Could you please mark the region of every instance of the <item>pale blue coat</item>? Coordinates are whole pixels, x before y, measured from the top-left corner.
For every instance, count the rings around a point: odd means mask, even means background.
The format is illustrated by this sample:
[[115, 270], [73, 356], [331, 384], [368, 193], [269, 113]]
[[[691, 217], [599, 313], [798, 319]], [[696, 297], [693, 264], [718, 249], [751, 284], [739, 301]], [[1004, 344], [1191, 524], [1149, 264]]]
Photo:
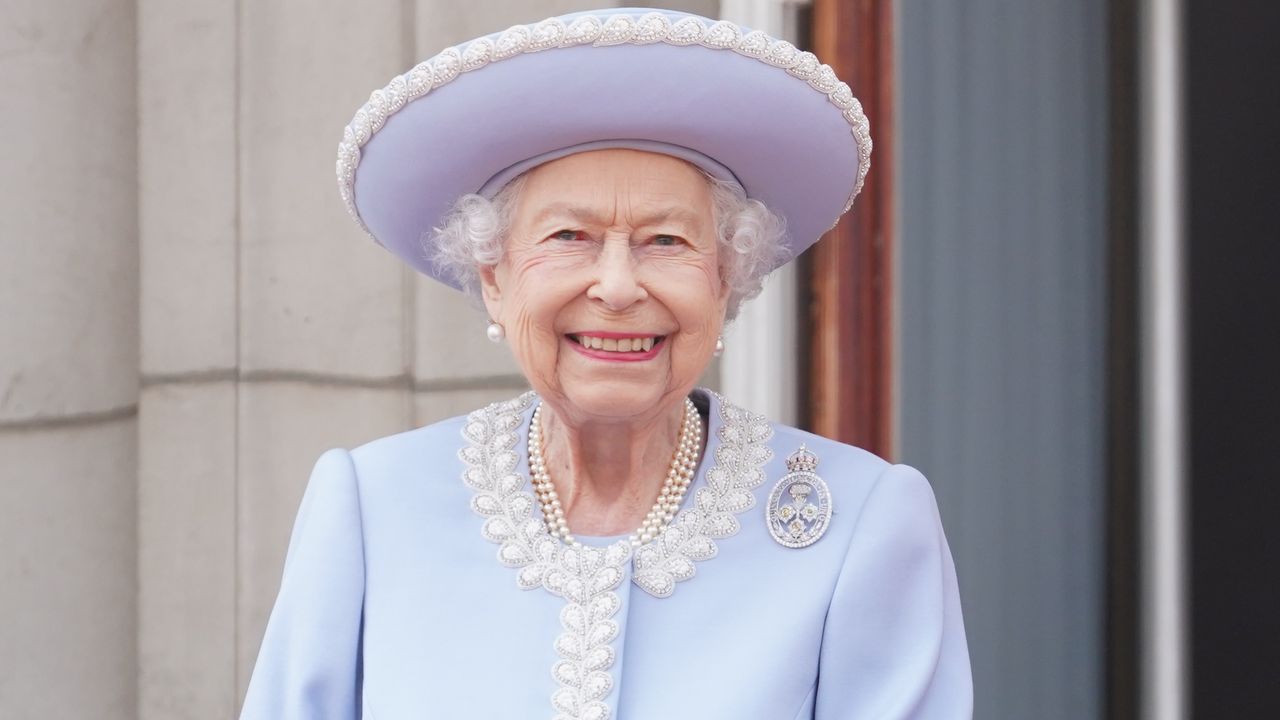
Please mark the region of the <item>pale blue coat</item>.
[[[294, 529], [280, 589], [243, 708], [242, 720], [389, 720], [613, 717], [623, 720], [966, 719], [972, 715], [971, 677], [955, 573], [930, 486], [917, 470], [793, 428], [772, 425], [701, 390], [693, 396], [709, 418], [708, 449], [674, 528], [633, 555], [616, 539], [584, 539], [593, 549], [575, 554], [547, 537], [529, 491], [525, 444], [533, 394], [459, 418], [321, 456], [311, 477]], [[788, 472], [784, 460], [803, 443], [819, 460], [817, 471], [830, 488], [835, 511], [824, 537], [805, 549], [783, 548], [766, 530], [765, 509], [771, 487]]]

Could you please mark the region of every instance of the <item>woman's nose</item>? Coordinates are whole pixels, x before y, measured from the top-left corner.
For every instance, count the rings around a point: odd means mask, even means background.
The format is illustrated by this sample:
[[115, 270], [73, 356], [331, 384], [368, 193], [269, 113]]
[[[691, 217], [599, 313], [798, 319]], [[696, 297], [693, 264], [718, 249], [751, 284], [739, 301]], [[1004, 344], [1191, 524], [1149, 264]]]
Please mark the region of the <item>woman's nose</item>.
[[647, 293], [639, 282], [634, 261], [628, 243], [606, 243], [599, 255], [596, 278], [586, 293], [589, 298], [601, 301], [609, 309], [617, 311], [622, 310], [647, 297]]

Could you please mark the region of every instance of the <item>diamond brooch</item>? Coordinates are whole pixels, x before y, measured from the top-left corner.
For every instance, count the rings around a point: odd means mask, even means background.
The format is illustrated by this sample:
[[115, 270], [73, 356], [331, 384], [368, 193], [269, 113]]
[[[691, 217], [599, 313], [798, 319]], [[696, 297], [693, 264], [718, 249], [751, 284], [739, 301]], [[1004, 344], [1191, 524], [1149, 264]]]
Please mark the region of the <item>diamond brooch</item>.
[[767, 525], [771, 535], [779, 544], [791, 548], [801, 548], [809, 546], [819, 540], [828, 528], [832, 513], [832, 499], [827, 485], [815, 472], [818, 462], [817, 457], [802, 444], [799, 449], [787, 458], [786, 463], [789, 472], [777, 482], [771, 492], [765, 509]]

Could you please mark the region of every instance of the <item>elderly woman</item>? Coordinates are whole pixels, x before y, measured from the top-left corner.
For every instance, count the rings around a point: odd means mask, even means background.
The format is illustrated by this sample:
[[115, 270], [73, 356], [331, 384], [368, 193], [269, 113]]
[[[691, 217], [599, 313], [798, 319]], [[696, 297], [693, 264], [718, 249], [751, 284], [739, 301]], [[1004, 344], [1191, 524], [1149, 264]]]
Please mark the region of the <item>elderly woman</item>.
[[919, 473], [852, 447], [772, 423], [694, 385], [722, 344], [722, 330], [770, 271], [805, 249], [847, 209], [865, 176], [871, 143], [858, 102], [811, 54], [733, 25], [669, 11], [613, 10], [554, 18], [449, 49], [373, 94], [340, 145], [339, 183], [353, 216], [377, 241], [431, 277], [480, 296], [490, 317], [489, 338], [507, 344], [534, 391], [458, 418], [320, 457], [299, 512], [278, 596], [241, 717], [268, 720], [332, 718], [694, 718], [705, 719], [968, 718], [971, 712], [970, 673], [954, 570], [929, 486]]

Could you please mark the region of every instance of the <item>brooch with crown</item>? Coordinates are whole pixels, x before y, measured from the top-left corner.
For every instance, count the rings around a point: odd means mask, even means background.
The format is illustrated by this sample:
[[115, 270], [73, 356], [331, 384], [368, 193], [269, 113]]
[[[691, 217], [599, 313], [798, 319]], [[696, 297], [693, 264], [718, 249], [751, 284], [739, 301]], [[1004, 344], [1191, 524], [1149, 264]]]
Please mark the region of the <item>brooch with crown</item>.
[[765, 506], [766, 522], [771, 535], [779, 544], [789, 548], [801, 548], [809, 546], [821, 538], [829, 526], [832, 514], [832, 501], [829, 489], [826, 484], [816, 473], [818, 458], [802, 444], [786, 461], [788, 472], [774, 487]]

